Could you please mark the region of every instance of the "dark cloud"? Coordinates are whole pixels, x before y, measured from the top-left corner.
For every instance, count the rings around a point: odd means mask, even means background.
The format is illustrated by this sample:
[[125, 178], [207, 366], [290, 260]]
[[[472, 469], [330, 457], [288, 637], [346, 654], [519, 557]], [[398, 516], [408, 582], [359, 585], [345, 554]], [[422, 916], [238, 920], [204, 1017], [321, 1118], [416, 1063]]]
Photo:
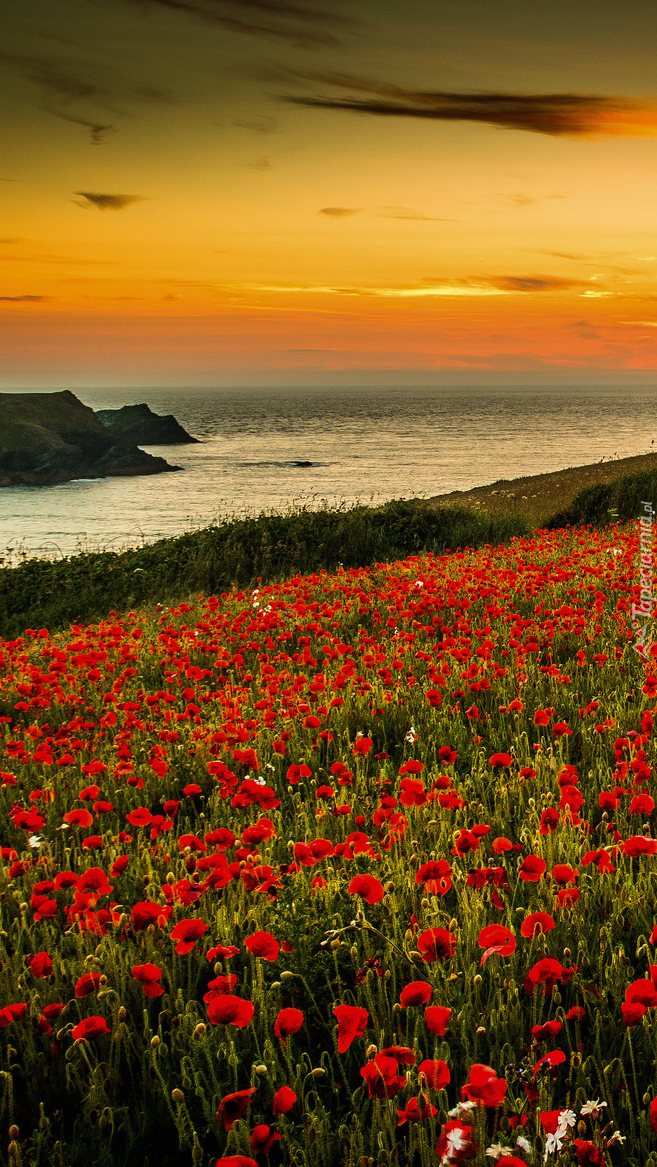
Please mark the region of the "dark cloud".
[[99, 63], [59, 60], [0, 53], [0, 61], [35, 85], [40, 93], [40, 105], [45, 111], [62, 120], [83, 126], [90, 131], [92, 145], [101, 145], [116, 128], [106, 116], [125, 117], [134, 103], [169, 101], [171, 96], [164, 90], [148, 84], [127, 84], [119, 79], [107, 77]]
[[330, 217], [338, 218], [347, 217], [360, 213], [360, 208], [352, 208], [336, 206], [331, 206], [329, 207], [322, 208], [317, 212]]
[[257, 170], [264, 171], [271, 169], [272, 167], [271, 161], [265, 156], [261, 156], [244, 164], [249, 167]]
[[24, 294], [26, 295], [8, 296], [0, 295], [0, 301], [11, 302], [39, 302], [48, 299], [48, 297], [41, 295], [34, 295]]
[[282, 41], [304, 48], [312, 48], [320, 46], [339, 47], [343, 44], [340, 33], [362, 27], [361, 22], [340, 12], [327, 10], [311, 2], [286, 3], [281, 0], [125, 0], [143, 10], [160, 9], [188, 16], [238, 33]]
[[277, 129], [278, 123], [276, 118], [266, 115], [260, 115], [249, 118], [235, 119], [232, 124], [238, 127], [265, 134], [270, 133]]
[[95, 207], [100, 210], [120, 210], [137, 201], [142, 201], [144, 196], [131, 195], [109, 194], [76, 191], [74, 193], [86, 201], [77, 205], [87, 208], [90, 207]]
[[[303, 80], [323, 83], [344, 91], [350, 90], [352, 95], [335, 97], [284, 95], [280, 100], [297, 105], [361, 113], [384, 117], [411, 117], [430, 120], [476, 122], [549, 135], [585, 136], [653, 134], [657, 124], [657, 107], [654, 103], [639, 102], [616, 96], [567, 93], [543, 94], [516, 94], [500, 92], [467, 93], [416, 90], [355, 78], [340, 74], [306, 74]], [[289, 74], [299, 79], [301, 74]]]

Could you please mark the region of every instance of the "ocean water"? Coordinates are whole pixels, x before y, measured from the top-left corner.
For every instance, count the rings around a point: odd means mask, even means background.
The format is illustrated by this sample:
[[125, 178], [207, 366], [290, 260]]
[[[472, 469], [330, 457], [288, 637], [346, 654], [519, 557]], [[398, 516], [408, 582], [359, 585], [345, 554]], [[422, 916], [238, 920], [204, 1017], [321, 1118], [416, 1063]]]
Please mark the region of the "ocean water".
[[146, 401], [156, 413], [172, 413], [201, 444], [170, 447], [145, 447], [184, 470], [151, 476], [86, 480], [48, 487], [17, 487], [0, 490], [0, 556], [14, 560], [20, 554], [56, 557], [82, 551], [133, 546], [207, 525], [222, 517], [285, 510], [293, 506], [376, 504], [395, 498], [429, 497], [510, 478], [645, 453], [657, 450], [657, 385], [632, 387], [507, 386], [382, 388], [160, 389], [76, 389], [76, 395], [95, 410]]

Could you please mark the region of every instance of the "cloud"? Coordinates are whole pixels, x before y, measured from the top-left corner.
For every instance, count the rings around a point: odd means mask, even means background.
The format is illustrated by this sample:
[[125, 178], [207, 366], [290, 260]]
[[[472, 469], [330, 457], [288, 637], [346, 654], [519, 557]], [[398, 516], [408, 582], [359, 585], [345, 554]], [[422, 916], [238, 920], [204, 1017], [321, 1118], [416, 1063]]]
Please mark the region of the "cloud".
[[122, 117], [127, 115], [131, 104], [170, 101], [170, 94], [161, 88], [144, 83], [128, 84], [119, 78], [107, 76], [101, 63], [51, 59], [13, 54], [0, 54], [0, 61], [35, 85], [40, 93], [40, 105], [43, 110], [62, 120], [85, 127], [90, 131], [92, 145], [100, 145], [116, 129], [107, 116]]
[[272, 168], [272, 164], [268, 157], [264, 156], [261, 156], [244, 164], [251, 168], [262, 171], [268, 170]]
[[361, 28], [362, 22], [338, 12], [326, 10], [307, 0], [292, 3], [281, 0], [125, 0], [141, 9], [161, 9], [197, 19], [207, 24], [218, 26], [233, 32], [286, 42], [300, 48], [341, 47], [343, 43], [340, 33]]
[[559, 291], [586, 286], [586, 281], [561, 277], [541, 276], [505, 276], [491, 278], [491, 283], [502, 290], [525, 292], [544, 292]]
[[132, 195], [108, 194], [76, 191], [75, 194], [87, 201], [85, 202], [76, 204], [84, 208], [95, 207], [100, 210], [120, 210], [137, 201], [143, 201], [143, 196]]
[[238, 127], [260, 133], [265, 134], [275, 131], [278, 127], [278, 122], [276, 118], [266, 115], [257, 115], [250, 118], [235, 119], [232, 124]]
[[39, 302], [50, 298], [42, 295], [28, 295], [8, 296], [0, 295], [0, 301], [11, 302]]
[[384, 117], [410, 117], [430, 120], [475, 122], [548, 135], [591, 137], [612, 135], [623, 136], [654, 136], [657, 132], [657, 105], [653, 102], [641, 102], [618, 96], [568, 93], [538, 94], [516, 94], [505, 92], [460, 92], [415, 90], [337, 74], [296, 74], [288, 75], [326, 84], [343, 91], [351, 91], [351, 95], [334, 97], [284, 95], [279, 100], [303, 106], [355, 112]]
[[379, 213], [380, 217], [402, 220], [412, 220], [435, 221], [441, 222], [454, 220], [441, 218], [427, 215], [421, 212], [414, 211], [413, 209], [402, 206], [386, 206], [381, 208]]
[[332, 217], [339, 218], [351, 216], [360, 213], [360, 209], [335, 206], [331, 206], [329, 207], [321, 208], [317, 213]]

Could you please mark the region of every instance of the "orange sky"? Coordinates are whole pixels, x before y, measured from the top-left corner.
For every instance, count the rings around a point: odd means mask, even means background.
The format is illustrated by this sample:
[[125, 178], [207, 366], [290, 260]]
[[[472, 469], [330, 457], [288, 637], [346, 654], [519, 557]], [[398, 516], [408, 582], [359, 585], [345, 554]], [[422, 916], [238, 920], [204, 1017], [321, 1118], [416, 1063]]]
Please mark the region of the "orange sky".
[[601, 375], [631, 382], [657, 371], [657, 240], [655, 236], [657, 10], [651, 0], [554, 2], [466, 0], [324, 0], [287, 4], [246, 0], [181, 0], [173, 11], [165, 0], [34, 0], [2, 15], [0, 165], [0, 383], [3, 387], [102, 384], [227, 384], [372, 375], [373, 380], [425, 375], [498, 380], [503, 373], [560, 381]]

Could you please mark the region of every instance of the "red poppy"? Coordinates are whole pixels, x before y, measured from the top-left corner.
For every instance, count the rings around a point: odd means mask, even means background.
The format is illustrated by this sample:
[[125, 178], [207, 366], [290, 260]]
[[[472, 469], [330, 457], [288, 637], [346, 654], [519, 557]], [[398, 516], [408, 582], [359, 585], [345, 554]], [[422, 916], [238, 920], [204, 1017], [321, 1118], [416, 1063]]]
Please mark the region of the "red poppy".
[[495, 769], [498, 768], [509, 768], [515, 761], [513, 755], [502, 752], [501, 753], [497, 753], [491, 756], [489, 760], [491, 768]]
[[367, 1085], [369, 1098], [390, 1098], [397, 1094], [405, 1083], [405, 1078], [398, 1076], [398, 1065], [397, 1060], [379, 1053], [365, 1067], [361, 1068], [360, 1073]]
[[73, 1028], [71, 1035], [74, 1041], [81, 1040], [91, 1040], [109, 1033], [110, 1031], [104, 1018], [100, 1016], [95, 1015], [86, 1018]]
[[71, 826], [89, 827], [94, 821], [93, 816], [88, 810], [80, 808], [66, 813], [62, 816], [64, 822]]
[[135, 931], [143, 931], [152, 924], [156, 923], [160, 926], [166, 921], [167, 917], [166, 913], [170, 910], [154, 903], [150, 901], [140, 901], [133, 906], [131, 914], [131, 920], [132, 926]]
[[652, 855], [657, 853], [657, 841], [646, 837], [637, 835], [629, 838], [624, 842], [623, 849], [626, 855], [632, 858], [643, 854]]
[[245, 946], [250, 953], [267, 961], [272, 962], [276, 960], [278, 956], [280, 948], [279, 944], [271, 933], [264, 931], [260, 931], [250, 935], [245, 941]]
[[621, 1011], [624, 1024], [628, 1027], [633, 1027], [638, 1023], [646, 1012], [646, 1006], [639, 1002], [623, 1002], [621, 1005]]
[[348, 886], [347, 890], [349, 894], [359, 894], [368, 904], [373, 904], [382, 900], [385, 894], [383, 886], [378, 879], [370, 875], [364, 874], [353, 877]]
[[226, 993], [219, 993], [208, 1002], [208, 1018], [213, 1025], [224, 1024], [229, 1024], [239, 1028], [245, 1028], [252, 1019], [254, 1012], [254, 1005], [251, 1001]]
[[400, 997], [400, 1003], [402, 1008], [418, 1006], [425, 1004], [430, 1000], [433, 990], [431, 984], [423, 981], [415, 981], [404, 987], [401, 992]]
[[649, 1112], [650, 1126], [654, 1133], [657, 1133], [657, 1096], [650, 1104]]
[[532, 913], [525, 917], [521, 925], [520, 930], [522, 936], [527, 939], [531, 939], [542, 932], [544, 934], [556, 927], [555, 922], [552, 916], [547, 913], [540, 911]]
[[75, 987], [75, 992], [76, 998], [81, 999], [96, 992], [99, 986], [101, 974], [97, 973], [84, 973], [77, 981]]
[[287, 1114], [293, 1107], [297, 1100], [297, 1096], [295, 1092], [287, 1086], [283, 1086], [274, 1094], [273, 1103], [273, 1114]]
[[415, 884], [424, 884], [424, 892], [428, 895], [445, 895], [450, 889], [452, 885], [452, 869], [448, 861], [444, 860], [430, 861], [422, 865], [418, 870], [415, 876]]
[[442, 1006], [427, 1006], [424, 1016], [428, 1031], [438, 1036], [444, 1036], [452, 1013], [450, 1008]]
[[30, 971], [35, 978], [44, 978], [48, 976], [52, 973], [52, 960], [47, 952], [39, 952], [33, 956], [29, 963], [29, 967]]
[[416, 1097], [412, 1097], [408, 1102], [404, 1110], [397, 1110], [399, 1118], [397, 1125], [401, 1126], [407, 1121], [413, 1123], [421, 1122], [429, 1118], [433, 1118], [438, 1112], [437, 1108], [432, 1104], [426, 1096], [421, 1095], [421, 1103]]
[[547, 1053], [537, 1061], [534, 1067], [534, 1079], [545, 1065], [551, 1069], [565, 1062], [566, 1056], [564, 1052], [560, 1050], [554, 1050]]
[[579, 875], [579, 871], [571, 866], [566, 864], [556, 864], [553, 868], [551, 874], [553, 880], [562, 887], [575, 882]]
[[172, 939], [177, 941], [175, 949], [176, 953], [180, 955], [184, 955], [192, 951], [197, 941], [208, 930], [209, 925], [200, 919], [194, 918], [188, 918], [180, 921], [175, 925], [170, 934]]
[[539, 827], [539, 833], [542, 835], [548, 835], [553, 833], [559, 825], [559, 811], [552, 807], [547, 807], [542, 811]]
[[536, 1042], [544, 1041], [549, 1038], [551, 1039], [557, 1036], [563, 1027], [561, 1022], [555, 1019], [553, 1019], [541, 1024], [533, 1025], [531, 1032]]
[[489, 957], [494, 954], [499, 954], [503, 956], [509, 956], [516, 950], [516, 939], [514, 933], [503, 925], [492, 924], [485, 927], [480, 931], [478, 939], [479, 947], [486, 949], [481, 958], [480, 965], [484, 964]]
[[531, 995], [539, 984], [543, 986], [543, 995], [551, 994], [556, 984], [566, 971], [559, 961], [553, 958], [547, 957], [540, 960], [530, 969], [525, 978], [524, 983], [525, 990]]
[[257, 1161], [248, 1156], [238, 1155], [223, 1156], [214, 1160], [214, 1167], [258, 1167]]
[[363, 756], [367, 754], [371, 751], [373, 744], [372, 739], [362, 735], [358, 735], [353, 746], [353, 753], [357, 756]]
[[155, 965], [150, 963], [146, 963], [142, 965], [137, 965], [132, 967], [132, 974], [134, 978], [142, 984], [144, 994], [149, 998], [154, 999], [164, 994], [164, 989], [159, 983], [162, 976], [162, 969]]
[[643, 978], [636, 980], [626, 988], [625, 997], [626, 1001], [631, 1003], [638, 1002], [646, 1006], [653, 1006], [657, 1004], [657, 990], [652, 980]]
[[302, 1010], [291, 1007], [280, 1010], [275, 1023], [274, 1032], [286, 1045], [286, 1038], [295, 1033], [300, 1029], [304, 1021], [304, 1016]]
[[498, 1079], [495, 1070], [488, 1066], [476, 1063], [471, 1066], [469, 1080], [461, 1089], [461, 1101], [469, 1100], [480, 1106], [487, 1107], [497, 1107], [502, 1105], [507, 1088], [507, 1083], [505, 1079]]
[[251, 1150], [255, 1153], [261, 1153], [268, 1156], [274, 1142], [282, 1140], [282, 1135], [277, 1132], [272, 1132], [270, 1127], [266, 1124], [259, 1124], [252, 1129], [250, 1136], [250, 1142]]
[[334, 1008], [333, 1012], [337, 1019], [338, 1037], [338, 1050], [340, 1054], [345, 1053], [355, 1039], [363, 1035], [369, 1022], [369, 1015], [367, 1009], [356, 1006], [342, 1004]]
[[431, 1088], [439, 1090], [444, 1088], [450, 1083], [450, 1072], [446, 1063], [442, 1060], [430, 1060], [428, 1059], [421, 1062], [417, 1071], [419, 1077], [423, 1074], [427, 1083]]
[[417, 948], [426, 963], [432, 963], [438, 960], [444, 961], [452, 958], [457, 948], [457, 939], [451, 932], [441, 928], [432, 928], [421, 933], [417, 938]]
[[547, 865], [544, 859], [532, 854], [525, 857], [520, 866], [518, 872], [519, 878], [526, 882], [538, 882], [542, 877], [546, 870]]
[[233, 1093], [226, 1096], [222, 1099], [216, 1114], [217, 1121], [223, 1123], [225, 1131], [230, 1131], [235, 1122], [245, 1117], [252, 1100], [252, 1097], [256, 1091], [256, 1086], [251, 1088]]

